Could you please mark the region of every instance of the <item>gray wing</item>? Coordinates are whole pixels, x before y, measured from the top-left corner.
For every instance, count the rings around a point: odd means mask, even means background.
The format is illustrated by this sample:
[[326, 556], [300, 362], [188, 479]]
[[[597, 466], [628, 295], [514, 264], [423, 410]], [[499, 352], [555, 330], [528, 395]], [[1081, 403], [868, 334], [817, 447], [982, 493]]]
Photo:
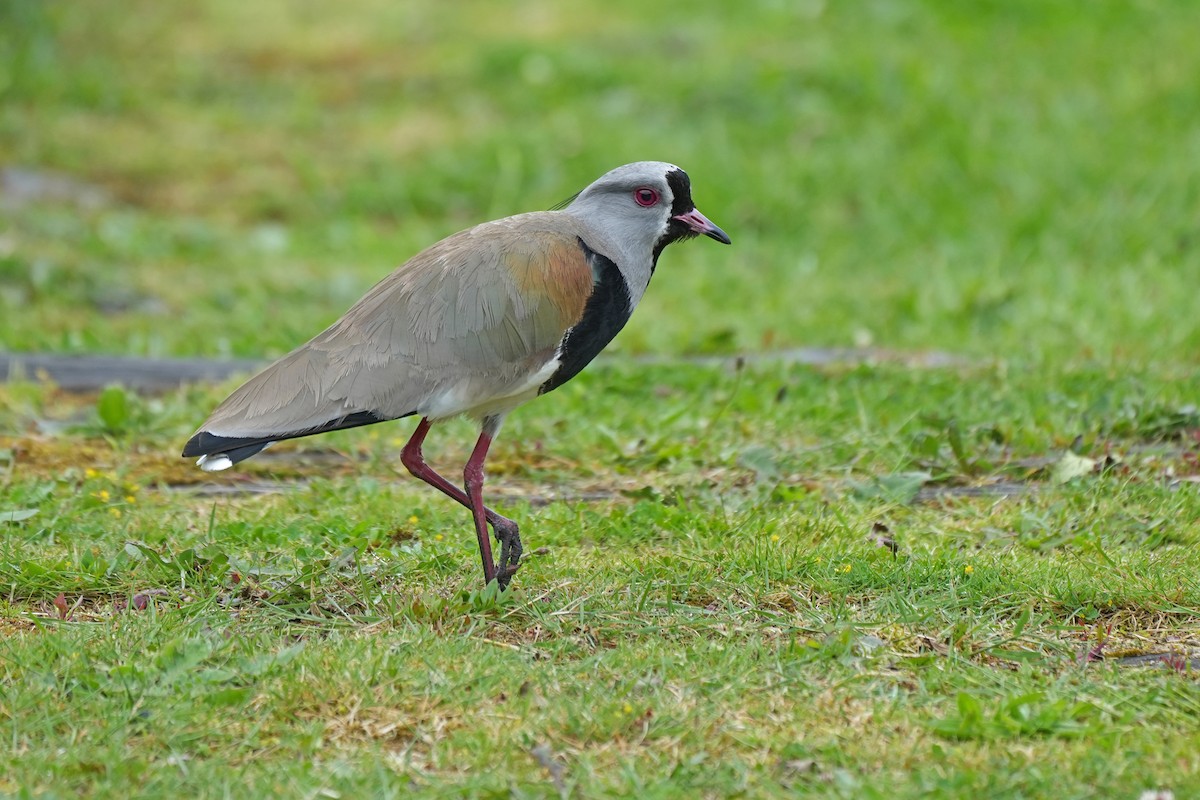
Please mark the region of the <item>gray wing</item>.
[[580, 319], [593, 285], [593, 273], [580, 242], [582, 224], [567, 215], [549, 212], [524, 215], [484, 224], [452, 236], [423, 251], [380, 282], [332, 326], [242, 385], [212, 413], [185, 450], [185, 456], [216, 451], [198, 441], [205, 432], [209, 439], [275, 440], [404, 416], [420, 411], [423, 404], [455, 387], [465, 387], [481, 402], [501, 396], [552, 360], [565, 332]]

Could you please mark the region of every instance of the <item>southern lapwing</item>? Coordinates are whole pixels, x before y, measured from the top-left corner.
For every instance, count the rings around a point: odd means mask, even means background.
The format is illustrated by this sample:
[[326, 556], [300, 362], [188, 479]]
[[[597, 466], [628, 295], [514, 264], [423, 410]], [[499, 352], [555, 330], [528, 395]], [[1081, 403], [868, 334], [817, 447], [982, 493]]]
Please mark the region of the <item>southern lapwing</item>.
[[[665, 246], [701, 234], [729, 245], [730, 238], [693, 206], [689, 176], [676, 165], [640, 161], [609, 171], [557, 211], [527, 213], [477, 225], [434, 244], [393, 271], [325, 331], [257, 374], [221, 403], [187, 443], [182, 452], [207, 471], [222, 470], [256, 454], [273, 442], [413, 416], [421, 417], [400, 458], [410, 473], [472, 510], [486, 583], [496, 579], [504, 589], [517, 568], [522, 550], [516, 523], [483, 505], [485, 456], [506, 415], [520, 404], [551, 391], [579, 373], [621, 330], [646, 290]], [[421, 446], [433, 422], [465, 414], [481, 422], [481, 433], [464, 469], [464, 489], [460, 489], [425, 463]], [[489, 523], [502, 547], [499, 564], [494, 566], [488, 532]]]

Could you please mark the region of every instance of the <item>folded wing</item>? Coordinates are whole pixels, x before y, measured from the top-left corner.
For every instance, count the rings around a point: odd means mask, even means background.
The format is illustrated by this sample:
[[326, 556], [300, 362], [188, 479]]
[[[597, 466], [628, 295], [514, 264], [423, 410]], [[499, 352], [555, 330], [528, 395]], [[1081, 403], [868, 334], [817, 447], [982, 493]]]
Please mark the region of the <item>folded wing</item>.
[[259, 451], [269, 442], [439, 410], [443, 416], [466, 412], [513, 391], [553, 361], [566, 332], [578, 322], [593, 290], [594, 274], [581, 239], [582, 225], [567, 215], [547, 212], [523, 215], [481, 225], [452, 236], [423, 251], [380, 282], [334, 324], [242, 385], [214, 411], [184, 448], [183, 456], [208, 456], [210, 468], [224, 468]]

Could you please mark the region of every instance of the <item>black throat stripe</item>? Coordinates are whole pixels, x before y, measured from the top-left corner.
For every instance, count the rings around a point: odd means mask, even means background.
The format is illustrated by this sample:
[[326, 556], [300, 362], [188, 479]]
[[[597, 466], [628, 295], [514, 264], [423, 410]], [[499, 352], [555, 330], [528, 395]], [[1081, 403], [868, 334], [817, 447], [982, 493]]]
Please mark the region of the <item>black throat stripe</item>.
[[674, 219], [675, 216], [687, 214], [695, 208], [690, 189], [690, 178], [684, 171], [676, 169], [667, 173], [666, 179], [673, 196], [673, 200], [667, 229], [655, 243], [652, 252], [651, 274], [656, 270], [658, 259], [665, 247], [675, 242], [695, 237], [696, 233], [686, 224]]
[[690, 189], [690, 178], [684, 171], [677, 169], [667, 173], [666, 179], [673, 196], [673, 201], [671, 211], [672, 216], [685, 214], [691, 211], [694, 206]]
[[560, 366], [539, 390], [539, 395], [551, 391], [577, 375], [617, 334], [627, 322], [632, 312], [630, 292], [626, 281], [615, 263], [605, 256], [590, 249], [583, 239], [578, 240], [593, 274], [593, 290], [587, 301], [582, 315], [578, 322], [566, 332], [559, 349]]

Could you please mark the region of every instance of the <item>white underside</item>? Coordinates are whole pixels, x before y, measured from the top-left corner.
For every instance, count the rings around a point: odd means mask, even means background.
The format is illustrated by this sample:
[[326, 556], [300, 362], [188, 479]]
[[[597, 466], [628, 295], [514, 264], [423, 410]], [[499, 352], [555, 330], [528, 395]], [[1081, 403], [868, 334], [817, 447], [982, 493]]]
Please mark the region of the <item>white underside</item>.
[[203, 455], [197, 460], [196, 464], [203, 470], [207, 472], [221, 471], [230, 468], [233, 463], [229, 457], [223, 453], [217, 453], [215, 454]]
[[466, 378], [430, 396], [417, 407], [416, 414], [433, 420], [447, 419], [463, 415], [479, 419], [491, 416], [502, 416], [523, 403], [535, 397], [540, 389], [558, 369], [561, 363], [557, 355], [538, 370], [523, 379], [493, 393], [484, 394], [480, 385], [486, 381], [479, 378]]

